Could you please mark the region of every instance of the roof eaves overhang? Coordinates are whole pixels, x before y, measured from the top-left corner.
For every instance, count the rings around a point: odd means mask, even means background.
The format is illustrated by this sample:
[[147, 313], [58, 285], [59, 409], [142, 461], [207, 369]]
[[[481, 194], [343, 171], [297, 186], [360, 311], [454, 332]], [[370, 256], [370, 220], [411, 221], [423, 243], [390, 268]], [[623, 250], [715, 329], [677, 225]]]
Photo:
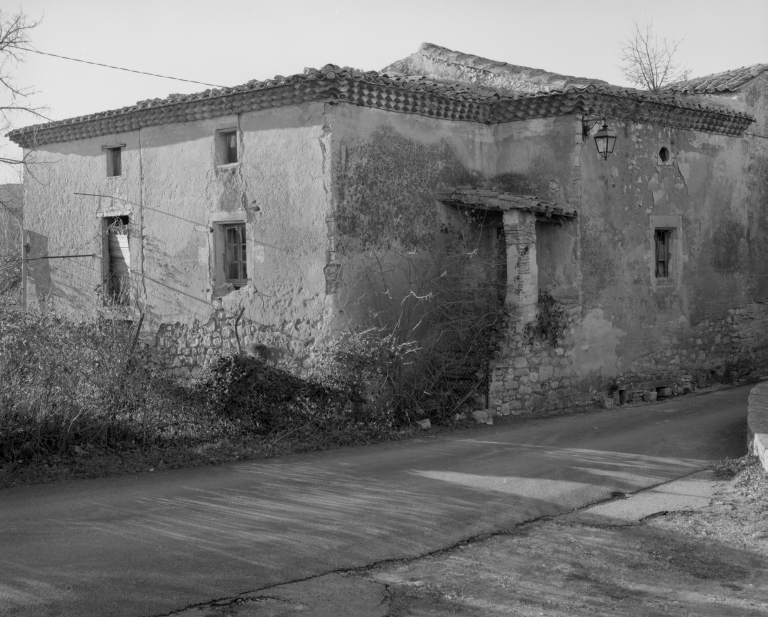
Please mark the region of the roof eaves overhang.
[[526, 97], [506, 97], [494, 102], [491, 123], [498, 123], [575, 114], [611, 118], [644, 124], [654, 124], [687, 130], [694, 130], [731, 136], [741, 136], [755, 119], [749, 114], [715, 106], [679, 100], [676, 96], [657, 96], [632, 90], [588, 86], [583, 88], [571, 88], [561, 91]]
[[45, 144], [83, 139], [136, 130], [150, 126], [199, 120], [310, 102], [342, 102], [394, 112], [420, 115], [439, 119], [493, 124], [580, 113], [735, 136], [740, 136], [754, 119], [747, 114], [713, 106], [680, 101], [678, 97], [656, 95], [610, 86], [570, 86], [562, 90], [532, 95], [501, 96], [497, 94], [484, 94], [458, 83], [437, 82], [423, 78], [389, 76], [375, 72], [362, 72], [328, 65], [319, 71], [308, 70], [305, 74], [261, 82], [250, 82], [242, 86], [140, 102], [130, 107], [13, 130], [6, 135], [21, 147], [32, 148]]
[[462, 208], [501, 212], [515, 210], [519, 210], [536, 213], [546, 218], [574, 218], [578, 215], [576, 208], [570, 205], [544, 201], [534, 196], [513, 194], [492, 189], [482, 189], [471, 187], [457, 187], [437, 190], [436, 198], [444, 204]]

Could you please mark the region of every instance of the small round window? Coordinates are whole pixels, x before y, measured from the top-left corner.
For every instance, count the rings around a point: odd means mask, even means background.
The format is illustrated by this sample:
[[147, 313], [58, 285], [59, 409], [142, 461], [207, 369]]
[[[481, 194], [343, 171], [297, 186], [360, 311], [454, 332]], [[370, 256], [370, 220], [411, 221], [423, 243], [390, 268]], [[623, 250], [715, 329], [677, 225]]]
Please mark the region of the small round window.
[[659, 158], [662, 163], [666, 163], [669, 161], [670, 155], [668, 148], [664, 147], [662, 147], [659, 151]]

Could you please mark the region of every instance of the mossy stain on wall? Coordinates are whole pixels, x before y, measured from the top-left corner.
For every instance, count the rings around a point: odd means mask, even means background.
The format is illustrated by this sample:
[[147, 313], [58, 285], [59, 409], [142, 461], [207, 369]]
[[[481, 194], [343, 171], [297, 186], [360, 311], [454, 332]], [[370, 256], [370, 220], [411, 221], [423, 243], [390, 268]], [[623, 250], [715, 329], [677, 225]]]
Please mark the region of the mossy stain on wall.
[[478, 183], [479, 175], [465, 167], [454, 150], [447, 142], [423, 143], [410, 139], [389, 126], [383, 126], [375, 130], [366, 141], [345, 143], [346, 153], [338, 177], [339, 205], [337, 215], [341, 252], [349, 251], [355, 246], [365, 249], [397, 244], [406, 248], [423, 247], [431, 244], [439, 230], [435, 192], [437, 188]]
[[743, 261], [740, 249], [741, 241], [744, 237], [744, 229], [742, 225], [736, 221], [732, 220], [724, 220], [714, 230], [712, 238], [711, 248], [712, 252], [712, 266], [718, 273], [729, 274], [735, 272], [739, 269]]

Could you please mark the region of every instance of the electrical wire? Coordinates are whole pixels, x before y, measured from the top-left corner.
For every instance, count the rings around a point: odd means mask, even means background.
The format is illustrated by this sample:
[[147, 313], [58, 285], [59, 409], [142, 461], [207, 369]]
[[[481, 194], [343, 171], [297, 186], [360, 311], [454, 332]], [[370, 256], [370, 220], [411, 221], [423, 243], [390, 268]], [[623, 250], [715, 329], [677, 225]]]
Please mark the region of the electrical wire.
[[200, 85], [209, 86], [216, 88], [226, 88], [223, 86], [169, 76], [157, 74], [141, 71], [90, 61], [45, 52], [27, 47], [22, 50], [34, 53], [82, 63], [118, 70], [144, 75], [196, 84]]

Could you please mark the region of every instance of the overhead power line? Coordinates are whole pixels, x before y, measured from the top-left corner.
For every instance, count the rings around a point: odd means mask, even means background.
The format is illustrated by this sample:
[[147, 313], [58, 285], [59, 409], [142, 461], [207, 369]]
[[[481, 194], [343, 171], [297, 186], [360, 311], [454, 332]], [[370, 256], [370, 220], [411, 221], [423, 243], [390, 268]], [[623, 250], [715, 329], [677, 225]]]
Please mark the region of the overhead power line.
[[196, 84], [218, 88], [224, 88], [224, 86], [169, 76], [157, 74], [120, 67], [69, 57], [64, 56], [41, 51], [26, 47], [22, 50], [34, 53], [82, 63], [118, 70], [144, 75]]

